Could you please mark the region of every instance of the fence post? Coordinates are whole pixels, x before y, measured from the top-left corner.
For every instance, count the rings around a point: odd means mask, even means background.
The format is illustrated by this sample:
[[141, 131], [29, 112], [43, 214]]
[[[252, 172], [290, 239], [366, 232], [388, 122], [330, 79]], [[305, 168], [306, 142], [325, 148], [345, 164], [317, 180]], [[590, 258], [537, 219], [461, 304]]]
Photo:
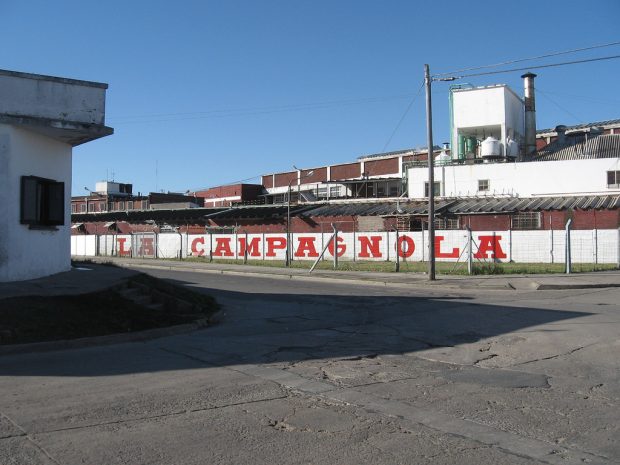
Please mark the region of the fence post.
[[398, 272], [400, 271], [400, 251], [399, 236], [399, 232], [397, 228], [395, 228], [396, 237], [395, 241], [396, 249], [396, 255], [395, 259], [396, 259], [395, 271]]
[[566, 224], [565, 229], [565, 242], [566, 246], [565, 261], [565, 273], [570, 275], [571, 271], [571, 231], [570, 227], [573, 220], [569, 218]]
[[248, 256], [248, 234], [246, 230], [245, 234], [245, 238], [244, 257], [244, 264], [247, 264]]
[[209, 231], [209, 262], [212, 262], [213, 260], [213, 246], [212, 235], [212, 231]]
[[334, 243], [333, 264], [334, 269], [338, 269], [338, 231], [335, 225], [333, 223], [332, 226], [334, 234], [333, 245]]
[[598, 229], [595, 228], [594, 231], [594, 261], [595, 265], [598, 265]]
[[468, 252], [467, 263], [468, 274], [471, 275], [473, 274], [473, 244], [472, 231], [471, 229], [468, 225], [466, 229], [467, 231], [467, 248]]

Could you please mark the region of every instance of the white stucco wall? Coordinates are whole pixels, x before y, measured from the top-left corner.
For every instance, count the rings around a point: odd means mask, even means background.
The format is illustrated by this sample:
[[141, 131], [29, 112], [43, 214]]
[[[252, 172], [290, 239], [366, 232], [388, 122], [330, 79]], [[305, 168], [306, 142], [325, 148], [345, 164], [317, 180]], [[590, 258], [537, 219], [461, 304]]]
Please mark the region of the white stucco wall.
[[17, 116], [39, 117], [65, 121], [99, 124], [104, 124], [105, 108], [105, 91], [107, 85], [98, 83], [43, 76], [0, 70], [0, 113]]
[[[72, 255], [93, 256], [97, 248], [95, 240], [99, 241], [99, 254], [113, 256], [155, 257], [146, 249], [146, 255], [139, 252], [144, 240], [157, 245], [157, 257], [162, 258], [173, 258], [191, 256], [209, 257], [210, 251], [214, 252], [213, 259], [243, 259], [243, 244], [247, 237], [243, 234], [184, 234], [170, 233], [156, 234], [142, 234], [109, 236], [80, 235], [71, 238]], [[476, 263], [492, 261], [526, 263], [563, 263], [565, 259], [565, 232], [561, 230], [525, 230], [521, 231], [473, 231], [473, 253], [480, 252], [481, 256], [475, 256]], [[571, 232], [571, 254], [574, 263], [596, 263], [619, 264], [620, 232], [616, 229], [602, 230], [575, 230]], [[396, 232], [358, 232], [353, 233], [339, 233], [339, 251], [342, 260], [385, 261], [396, 261]], [[248, 234], [247, 239], [251, 250], [248, 254], [248, 260], [285, 260], [286, 235], [282, 233]], [[466, 263], [467, 259], [467, 232], [463, 230], [436, 230], [437, 246], [435, 250], [438, 261]], [[314, 261], [331, 237], [330, 233], [291, 233], [294, 260]], [[417, 231], [401, 233], [399, 238], [402, 261], [428, 261], [428, 232]], [[489, 242], [490, 238], [497, 241], [497, 258]], [[333, 255], [328, 249], [323, 260], [331, 260]], [[370, 243], [375, 245], [376, 250], [372, 253]], [[481, 250], [483, 244], [487, 245]]]
[[[0, 281], [11, 281], [29, 279], [70, 270], [70, 208], [71, 176], [71, 146], [32, 132], [12, 126], [0, 124]], [[34, 230], [20, 223], [21, 176], [32, 175], [65, 182], [65, 224], [53, 230]]]
[[[604, 159], [512, 163], [497, 163], [435, 167], [435, 182], [442, 182], [442, 192], [446, 197], [485, 195], [510, 195], [523, 197], [551, 195], [555, 196], [620, 193], [619, 189], [607, 188], [607, 171], [620, 170], [620, 158], [606, 158]], [[411, 168], [408, 173], [409, 177], [408, 194], [410, 198], [424, 198], [424, 183], [428, 181], [428, 168]], [[490, 191], [478, 192], [478, 180], [489, 180]]]

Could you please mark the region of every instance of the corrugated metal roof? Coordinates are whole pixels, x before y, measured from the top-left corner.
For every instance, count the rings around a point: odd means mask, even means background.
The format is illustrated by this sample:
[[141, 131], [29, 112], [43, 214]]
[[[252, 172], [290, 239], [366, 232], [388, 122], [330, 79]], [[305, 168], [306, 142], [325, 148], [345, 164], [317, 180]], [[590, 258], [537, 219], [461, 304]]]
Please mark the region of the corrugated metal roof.
[[[512, 197], [438, 198], [435, 204], [437, 215], [483, 214], [506, 213], [522, 211], [562, 210], [571, 209], [620, 209], [620, 194], [609, 195], [516, 198]], [[171, 224], [203, 224], [207, 222], [207, 217], [211, 219], [285, 219], [287, 214], [287, 206], [265, 205], [261, 206], [209, 209], [149, 210], [122, 212], [72, 214], [72, 223], [80, 223], [98, 221], [111, 222], [120, 221], [143, 223], [147, 221], [164, 222]], [[324, 216], [386, 216], [409, 215], [419, 216], [428, 214], [428, 202], [424, 200], [392, 200], [375, 202], [358, 202], [327, 204], [297, 205], [291, 207], [291, 216], [319, 217]]]
[[[602, 126], [620, 126], [620, 119], [614, 119], [610, 120], [596, 122], [586, 123], [570, 126], [566, 126], [566, 131], [578, 130], [592, 128]], [[549, 128], [545, 129], [537, 130], [537, 134], [556, 133], [555, 128]]]
[[567, 138], [568, 141], [564, 143], [557, 141], [553, 142], [540, 151], [537, 156], [532, 157], [530, 161], [548, 161], [571, 160], [611, 158], [620, 157], [620, 134], [596, 136], [581, 142], [573, 143]]

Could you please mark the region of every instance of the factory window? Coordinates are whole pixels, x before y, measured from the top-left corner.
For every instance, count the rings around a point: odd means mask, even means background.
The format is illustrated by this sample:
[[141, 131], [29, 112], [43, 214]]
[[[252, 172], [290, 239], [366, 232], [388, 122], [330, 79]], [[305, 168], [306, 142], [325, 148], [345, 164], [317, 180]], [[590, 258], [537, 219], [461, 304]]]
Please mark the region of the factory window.
[[490, 184], [488, 179], [483, 179], [485, 180], [480, 179], [482, 180], [478, 180], [478, 191], [489, 191], [489, 188]]
[[[439, 196], [441, 191], [440, 186], [440, 182], [434, 182], [433, 188], [433, 192], [434, 196]], [[425, 181], [424, 186], [424, 196], [427, 197], [429, 196], [429, 183]]]
[[281, 204], [286, 202], [285, 195], [286, 194], [278, 194], [273, 196], [273, 203], [276, 204]]
[[459, 222], [458, 218], [435, 218], [434, 223], [436, 229], [447, 230], [454, 230], [459, 229]]
[[336, 198], [340, 197], [341, 193], [341, 187], [339, 186], [333, 186], [331, 187], [330, 188], [330, 197], [332, 198]]
[[31, 228], [64, 225], [64, 210], [65, 206], [64, 183], [33, 176], [21, 176], [21, 189], [20, 222], [23, 224], [28, 224]]
[[106, 203], [104, 202], [100, 202], [99, 205], [99, 210], [100, 212], [104, 212], [106, 207]]
[[519, 212], [512, 216], [512, 228], [522, 230], [541, 229], [541, 212]]
[[620, 188], [620, 171], [607, 171], [607, 187], [612, 188]]
[[118, 210], [124, 210], [125, 208], [125, 202], [123, 201], [119, 201], [118, 204]]
[[78, 211], [77, 204], [73, 204], [72, 203], [71, 208], [72, 213], [77, 213]]
[[132, 201], [128, 201], [127, 204], [127, 209], [129, 210], [133, 210], [134, 206], [134, 202]]
[[79, 205], [80, 209], [80, 213], [85, 213], [86, 211], [86, 205], [87, 204], [83, 203]]
[[390, 182], [389, 185], [389, 196], [392, 197], [396, 197], [400, 195], [399, 190], [399, 182], [397, 181], [395, 182]]
[[317, 189], [317, 198], [322, 199], [328, 198], [327, 197], [327, 187], [320, 187], [318, 188]]
[[146, 209], [145, 210], [149, 208], [149, 201], [147, 200], [142, 200], [142, 209]]
[[92, 203], [88, 203], [88, 211], [90, 212], [94, 212], [95, 210], [95, 204], [91, 202]]

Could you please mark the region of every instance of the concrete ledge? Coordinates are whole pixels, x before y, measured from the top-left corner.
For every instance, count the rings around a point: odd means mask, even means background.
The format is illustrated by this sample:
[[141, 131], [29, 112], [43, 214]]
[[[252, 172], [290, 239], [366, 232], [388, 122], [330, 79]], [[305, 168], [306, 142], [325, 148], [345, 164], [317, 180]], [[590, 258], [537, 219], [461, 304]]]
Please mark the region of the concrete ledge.
[[193, 323], [185, 324], [162, 328], [158, 328], [136, 332], [128, 333], [120, 333], [108, 335], [66, 340], [51, 341], [36, 343], [0, 346], [0, 356], [27, 353], [55, 351], [89, 347], [142, 341], [191, 332], [209, 326], [209, 322], [205, 320], [200, 320]]

